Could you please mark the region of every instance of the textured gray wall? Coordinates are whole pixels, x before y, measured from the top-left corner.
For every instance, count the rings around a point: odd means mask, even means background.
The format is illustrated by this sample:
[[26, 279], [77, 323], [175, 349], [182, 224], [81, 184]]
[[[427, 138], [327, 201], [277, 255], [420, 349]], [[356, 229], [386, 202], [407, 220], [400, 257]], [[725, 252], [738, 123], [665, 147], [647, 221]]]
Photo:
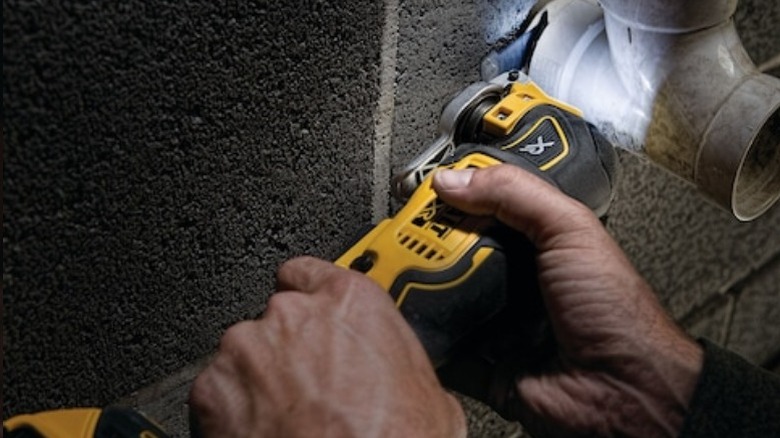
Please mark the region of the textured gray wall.
[[[62, 405], [119, 402], [143, 407], [176, 432], [185, 430], [183, 401], [190, 381], [226, 324], [261, 311], [275, 266], [286, 257], [306, 252], [331, 258], [352, 230], [371, 217], [373, 169], [398, 169], [433, 137], [439, 111], [448, 98], [477, 77], [480, 57], [527, 12], [531, 1], [430, 2], [425, 0], [313, 3], [248, 7], [197, 1], [124, 3], [102, 2], [79, 6], [5, 1], [4, 6], [4, 150], [3, 323], [5, 334], [3, 414]], [[656, 289], [665, 305], [690, 331], [729, 346], [755, 362], [777, 368], [780, 346], [780, 207], [754, 223], [742, 224], [701, 199], [690, 187], [636, 157], [621, 153], [623, 175], [607, 227]], [[770, 0], [742, 0], [735, 20], [750, 55], [759, 63], [780, 52], [780, 3]], [[476, 436], [504, 436], [516, 429], [481, 406], [468, 401], [471, 432]], [[377, 116], [391, 128], [389, 157], [375, 152]], [[395, 72], [388, 84], [380, 76], [380, 65]], [[389, 88], [391, 102], [377, 105]]]
[[154, 2], [3, 2], [3, 105], [6, 146], [4, 158], [3, 286], [5, 344], [3, 414], [67, 405], [105, 404], [154, 381], [213, 350], [221, 331], [235, 320], [259, 314], [273, 282], [273, 273], [280, 260], [302, 252], [332, 258], [352, 232], [370, 218], [373, 118], [382, 25], [381, 5], [362, 2], [266, 2], [250, 5], [234, 2], [190, 1]]

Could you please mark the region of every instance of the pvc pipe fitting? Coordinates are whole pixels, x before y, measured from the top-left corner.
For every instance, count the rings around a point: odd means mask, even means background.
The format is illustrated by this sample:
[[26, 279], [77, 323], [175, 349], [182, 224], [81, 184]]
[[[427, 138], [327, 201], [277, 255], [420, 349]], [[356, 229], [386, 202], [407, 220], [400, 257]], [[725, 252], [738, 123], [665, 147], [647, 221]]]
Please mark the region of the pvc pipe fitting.
[[590, 0], [554, 0], [544, 8], [548, 13], [549, 23], [537, 42], [529, 65], [529, 76], [551, 95], [576, 106], [618, 146], [647, 156], [654, 162], [695, 185], [710, 198], [742, 220], [754, 219], [770, 208], [780, 197], [780, 80], [758, 72], [744, 50], [731, 20], [736, 4], [736, 0], [659, 0], [652, 2], [636, 0], [601, 0], [602, 7]]

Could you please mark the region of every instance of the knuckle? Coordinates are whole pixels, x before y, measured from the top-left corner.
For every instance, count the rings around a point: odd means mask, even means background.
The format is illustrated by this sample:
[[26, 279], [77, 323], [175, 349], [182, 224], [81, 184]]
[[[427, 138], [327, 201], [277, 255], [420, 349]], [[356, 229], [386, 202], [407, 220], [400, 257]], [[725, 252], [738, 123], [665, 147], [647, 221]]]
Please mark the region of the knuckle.
[[301, 322], [312, 317], [316, 312], [314, 304], [310, 295], [300, 292], [277, 292], [269, 298], [262, 320], [274, 327], [278, 329], [293, 329], [301, 324]]
[[284, 292], [276, 292], [269, 297], [266, 303], [266, 306], [263, 313], [263, 317], [275, 314], [283, 310], [285, 306], [283, 296]]
[[365, 275], [352, 271], [345, 270], [333, 276], [330, 282], [330, 288], [334, 291], [336, 295], [343, 298], [358, 299], [365, 299], [365, 297], [374, 295], [366, 292], [379, 287]]
[[469, 188], [473, 190], [479, 190], [486, 187], [489, 187], [494, 184], [494, 180], [495, 180], [500, 176], [497, 172], [501, 166], [495, 166], [487, 168], [479, 169], [473, 173], [472, 178], [469, 184]]
[[304, 255], [289, 259], [283, 262], [280, 266], [278, 271], [281, 273], [285, 273], [298, 271], [300, 269], [310, 265], [316, 261], [317, 259], [311, 256]]
[[286, 313], [297, 307], [296, 303], [299, 293], [289, 292], [277, 292], [270, 296], [266, 304], [266, 308], [263, 316], [270, 316], [282, 313]]
[[297, 267], [300, 262], [300, 258], [292, 258], [294, 259], [289, 259], [285, 261], [281, 264], [277, 270], [277, 279], [283, 279], [293, 274], [297, 271], [298, 267]]
[[355, 289], [359, 287], [360, 280], [353, 272], [344, 271], [332, 276], [329, 282], [330, 288], [336, 292], [343, 295], [348, 295], [354, 293]]
[[297, 262], [298, 258], [290, 258], [292, 259], [288, 259], [281, 263], [278, 270], [281, 272], [289, 270], [294, 268], [294, 267]]
[[[490, 167], [475, 173], [473, 178], [472, 183], [486, 203], [498, 203], [507, 195], [513, 192], [515, 187], [522, 187], [524, 184], [523, 179], [529, 177], [523, 174], [528, 172], [516, 166], [504, 164]], [[505, 190], [504, 187], [510, 187], [512, 190]]]
[[233, 325], [226, 330], [221, 339], [220, 344], [220, 352], [231, 352], [240, 351], [246, 347], [248, 341], [254, 338], [255, 322], [249, 321], [243, 321]]
[[592, 210], [582, 203], [571, 198], [567, 197], [569, 201], [569, 212], [567, 212], [568, 220], [575, 226], [588, 229], [593, 228], [599, 222]]
[[198, 411], [204, 411], [209, 409], [211, 405], [210, 402], [213, 398], [211, 394], [212, 387], [211, 382], [210, 370], [206, 369], [195, 378], [191, 387], [189, 395], [189, 404], [194, 407]]
[[500, 164], [502, 165], [493, 166], [484, 170], [483, 172], [478, 172], [473, 176], [477, 178], [477, 183], [487, 185], [488, 187], [492, 187], [496, 185], [511, 184], [515, 183], [517, 179], [522, 177], [523, 172], [528, 172], [516, 166], [505, 164]]

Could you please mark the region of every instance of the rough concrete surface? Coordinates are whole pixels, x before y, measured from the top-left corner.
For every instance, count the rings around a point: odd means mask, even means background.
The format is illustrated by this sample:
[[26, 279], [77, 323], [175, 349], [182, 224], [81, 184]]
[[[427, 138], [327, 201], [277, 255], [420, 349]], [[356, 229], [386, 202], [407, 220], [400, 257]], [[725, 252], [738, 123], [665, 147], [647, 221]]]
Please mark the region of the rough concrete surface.
[[727, 337], [730, 324], [736, 299], [732, 294], [717, 294], [710, 302], [693, 312], [680, 322], [683, 327], [689, 334], [695, 338], [705, 338], [719, 345], [724, 345]]
[[259, 314], [273, 281], [273, 273], [279, 261], [302, 252], [332, 258], [353, 231], [370, 218], [373, 112], [376, 99], [382, 14], [381, 5], [356, 2], [259, 3], [173, 2], [3, 2], [3, 103], [5, 139], [4, 161], [3, 284], [5, 346], [3, 415], [58, 406], [103, 405], [148, 384], [213, 351], [222, 329], [239, 319]]
[[480, 57], [484, 55], [489, 46], [485, 41], [481, 27], [478, 2], [434, 2], [416, 0], [402, 2], [399, 17], [398, 57], [391, 161], [393, 172], [397, 171], [419, 152], [423, 150], [436, 135], [436, 127], [441, 109], [455, 94], [468, 84], [478, 79]]
[[780, 206], [775, 206], [761, 218], [749, 223], [742, 223], [701, 197], [696, 190], [667, 172], [627, 153], [620, 153], [622, 177], [617, 189], [616, 198], [609, 212], [608, 228], [638, 269], [652, 285], [662, 301], [676, 318], [681, 318], [709, 301], [713, 295], [725, 292], [730, 286], [764, 264], [780, 251]]
[[[177, 435], [186, 436], [185, 398], [190, 382], [228, 324], [262, 311], [277, 263], [301, 252], [332, 258], [355, 228], [384, 211], [383, 175], [400, 168], [433, 138], [441, 107], [467, 84], [477, 79], [480, 59], [525, 16], [533, 0], [338, 2], [261, 3], [180, 1], [64, 3], [3, 0], [3, 130], [3, 248], [3, 415], [58, 406], [117, 403], [140, 406]], [[777, 307], [780, 240], [780, 206], [755, 222], [743, 224], [701, 198], [691, 187], [637, 157], [621, 153], [623, 173], [607, 226], [677, 319], [682, 317], [692, 334], [714, 337], [754, 360], [764, 360], [763, 352], [779, 351]], [[780, 53], [780, 3], [770, 0], [742, 0], [735, 20], [749, 54], [758, 64]], [[518, 430], [475, 401], [465, 400], [471, 436], [514, 436]]]
[[[777, 24], [780, 20], [780, 8], [775, 0], [740, 0], [734, 17], [735, 25], [742, 41], [753, 61], [758, 65], [780, 54], [780, 34], [777, 30]], [[777, 76], [778, 71], [770, 72]]]
[[500, 39], [513, 31], [527, 15], [534, 1], [528, 0], [515, 1], [435, 2], [420, 0], [401, 1], [399, 24], [396, 98], [391, 161], [393, 170], [397, 171], [427, 146], [436, 135], [436, 126], [443, 106], [467, 85], [479, 79], [479, 65], [482, 58]]
[[466, 415], [468, 431], [468, 436], [474, 437], [491, 438], [519, 438], [529, 436], [524, 431], [519, 423], [515, 422], [509, 422], [497, 415], [494, 411], [484, 404], [460, 394], [456, 394], [459, 401], [464, 408]]

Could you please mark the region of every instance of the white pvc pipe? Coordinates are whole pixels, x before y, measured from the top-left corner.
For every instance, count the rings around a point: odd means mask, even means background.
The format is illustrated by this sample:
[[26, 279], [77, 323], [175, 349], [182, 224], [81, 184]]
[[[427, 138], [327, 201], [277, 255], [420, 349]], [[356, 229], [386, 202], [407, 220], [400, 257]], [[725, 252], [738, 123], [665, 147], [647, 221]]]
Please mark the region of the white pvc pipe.
[[593, 0], [555, 0], [548, 5], [549, 25], [537, 43], [529, 68], [529, 75], [553, 96], [577, 106], [619, 146], [646, 155], [655, 162], [690, 182], [741, 220], [750, 220], [765, 212], [780, 196], [780, 79], [760, 74], [744, 50], [731, 20], [736, 0], [669, 0], [652, 2], [635, 0], [602, 0], [603, 11]]

